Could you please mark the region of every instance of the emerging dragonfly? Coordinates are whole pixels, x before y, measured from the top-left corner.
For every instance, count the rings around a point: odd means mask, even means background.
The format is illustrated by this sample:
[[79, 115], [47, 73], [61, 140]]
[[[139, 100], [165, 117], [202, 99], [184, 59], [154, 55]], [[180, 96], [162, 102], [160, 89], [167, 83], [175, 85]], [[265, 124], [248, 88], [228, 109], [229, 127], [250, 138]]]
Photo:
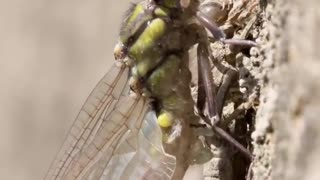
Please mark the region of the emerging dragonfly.
[[210, 156], [204, 156], [208, 150], [198, 139], [192, 127], [201, 127], [200, 118], [194, 114], [194, 103], [190, 90], [191, 75], [188, 65], [188, 51], [193, 45], [198, 44], [198, 54], [200, 63], [199, 67], [203, 68], [200, 80], [204, 85], [205, 94], [210, 116], [219, 119], [219, 108], [215, 101], [210, 74], [205, 64], [209, 56], [208, 51], [209, 43], [205, 27], [209, 30], [217, 40], [227, 43], [253, 46], [255, 44], [250, 41], [227, 40], [221, 30], [204, 13], [199, 10], [200, 2], [196, 0], [146, 0], [137, 4], [133, 4], [126, 14], [120, 33], [120, 40], [115, 49], [115, 57], [117, 61], [97, 85], [86, 101], [70, 130], [69, 134], [56, 158], [47, 174], [46, 179], [55, 180], [90, 179], [94, 180], [141, 179], [177, 180], [182, 179], [189, 165], [202, 159], [209, 160]]

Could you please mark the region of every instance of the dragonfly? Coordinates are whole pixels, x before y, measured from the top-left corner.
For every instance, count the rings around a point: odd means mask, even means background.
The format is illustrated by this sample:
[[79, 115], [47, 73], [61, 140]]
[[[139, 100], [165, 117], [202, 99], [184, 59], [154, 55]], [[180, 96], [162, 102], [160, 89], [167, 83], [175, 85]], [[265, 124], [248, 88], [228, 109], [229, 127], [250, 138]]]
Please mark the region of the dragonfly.
[[[105, 179], [118, 180], [145, 180], [149, 179], [170, 180], [177, 180], [182, 179], [190, 164], [194, 163], [201, 159], [210, 160], [210, 150], [201, 143], [192, 127], [201, 126], [200, 117], [196, 115], [194, 110], [195, 104], [190, 92], [191, 74], [188, 65], [189, 58], [188, 51], [192, 46], [198, 44], [199, 61], [207, 62], [209, 57], [208, 50], [209, 45], [206, 29], [218, 40], [225, 43], [245, 45], [252, 45], [251, 41], [237, 41], [226, 39], [224, 34], [215, 23], [199, 10], [200, 4], [199, 0], [145, 0], [132, 5], [125, 15], [119, 35], [119, 42], [116, 46], [114, 51], [116, 62], [95, 87], [84, 104], [70, 129], [69, 133], [51, 166], [45, 178], [47, 180], [64, 180], [83, 179], [100, 180]], [[199, 79], [203, 85], [210, 116], [214, 116], [219, 119], [219, 108], [214, 97], [211, 78], [206, 65], [199, 64], [204, 70]]]

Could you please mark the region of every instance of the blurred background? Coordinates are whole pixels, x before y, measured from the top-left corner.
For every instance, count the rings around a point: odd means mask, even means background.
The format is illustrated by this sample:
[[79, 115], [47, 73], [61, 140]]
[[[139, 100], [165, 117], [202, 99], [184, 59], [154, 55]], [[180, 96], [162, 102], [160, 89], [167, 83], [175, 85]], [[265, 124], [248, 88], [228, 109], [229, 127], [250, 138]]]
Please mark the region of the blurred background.
[[128, 0], [92, 0], [88, 1], [62, 0], [51, 1], [47, 0], [13, 0], [9, 1], [0, 1], [0, 81], [1, 85], [0, 92], [0, 179], [17, 180], [35, 180], [42, 179], [61, 144], [69, 127], [76, 116], [86, 98], [97, 82], [107, 71], [113, 60], [113, 48], [116, 42], [122, 14], [128, 6]]

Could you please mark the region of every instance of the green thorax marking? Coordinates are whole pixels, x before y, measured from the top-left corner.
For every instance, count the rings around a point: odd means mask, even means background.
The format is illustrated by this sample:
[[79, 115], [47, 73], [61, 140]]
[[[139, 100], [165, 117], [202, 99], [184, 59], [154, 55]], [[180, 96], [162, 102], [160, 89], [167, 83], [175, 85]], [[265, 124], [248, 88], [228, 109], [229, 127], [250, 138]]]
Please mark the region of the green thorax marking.
[[[176, 45], [172, 48], [172, 44], [179, 44], [176, 42], [180, 42], [179, 33], [176, 32], [174, 36], [172, 32], [177, 31], [177, 27], [173, 28], [170, 15], [173, 13], [167, 8], [160, 6], [155, 6], [149, 5], [145, 3], [140, 3], [133, 6], [129, 11], [125, 19], [125, 22], [122, 26], [120, 36], [120, 42], [126, 47], [127, 51], [127, 55], [135, 62], [136, 68], [133, 74], [134, 76], [143, 77], [152, 69], [156, 67], [163, 58], [163, 56], [167, 55], [169, 51], [180, 49], [180, 45]], [[170, 40], [172, 42], [167, 42]]]
[[138, 38], [139, 35], [147, 25], [150, 20], [157, 18], [169, 18], [170, 14], [169, 9], [162, 7], [156, 7], [154, 8], [149, 6], [146, 2], [142, 2], [138, 4], [132, 4], [128, 11], [126, 13], [123, 24], [122, 24], [120, 32], [120, 41], [126, 46], [130, 46], [130, 42], [128, 41], [136, 40], [133, 38]]

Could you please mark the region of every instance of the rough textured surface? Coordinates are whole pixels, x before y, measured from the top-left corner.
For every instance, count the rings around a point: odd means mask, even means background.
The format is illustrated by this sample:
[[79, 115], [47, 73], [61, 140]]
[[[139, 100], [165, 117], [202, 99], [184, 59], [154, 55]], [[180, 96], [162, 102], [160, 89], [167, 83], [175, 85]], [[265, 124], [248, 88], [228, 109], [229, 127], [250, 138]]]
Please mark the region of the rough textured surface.
[[319, 153], [320, 147], [319, 133], [320, 124], [318, 119], [320, 114], [319, 107], [319, 91], [320, 85], [318, 80], [320, 76], [318, 59], [319, 59], [318, 43], [320, 39], [318, 35], [320, 22], [320, 16], [318, 10], [320, 6], [319, 1], [314, 0], [304, 1], [270, 1], [266, 8], [265, 15], [266, 30], [268, 31], [267, 40], [262, 49], [264, 53], [264, 72], [265, 79], [261, 93], [260, 100], [261, 104], [259, 107], [256, 120], [256, 129], [252, 136], [254, 143], [254, 153], [256, 157], [253, 166], [253, 179], [286, 179], [290, 180], [297, 179], [319, 179], [320, 175], [318, 170], [320, 159]]
[[[243, 66], [235, 66], [239, 71], [240, 74], [238, 84], [243, 97], [250, 92], [250, 87], [258, 87], [259, 93], [259, 104], [254, 105], [253, 112], [256, 112], [255, 117], [251, 119], [254, 124], [254, 130], [251, 135], [252, 145], [251, 149], [255, 157], [253, 162], [250, 167], [249, 178], [254, 180], [269, 179], [320, 179], [320, 173], [316, 170], [319, 166], [320, 136], [319, 110], [320, 74], [320, 64], [318, 61], [320, 53], [318, 49], [320, 40], [318, 33], [320, 28], [320, 2], [315, 0], [303, 1], [296, 0], [292, 1], [285, 0], [279, 1], [273, 1], [261, 0], [259, 3], [263, 10], [251, 32], [251, 38], [255, 39], [259, 46], [258, 48], [251, 48], [250, 55], [237, 55], [237, 61], [240, 61]], [[241, 179], [245, 177], [238, 176], [234, 179]], [[223, 51], [224, 59], [228, 53]], [[219, 78], [222, 76], [217, 73], [215, 77]], [[220, 179], [231, 179], [224, 177], [220, 177]], [[234, 109], [232, 104], [230, 112]], [[229, 169], [234, 172], [234, 167]]]
[[276, 107], [275, 115], [273, 120], [275, 131], [275, 157], [273, 161], [273, 166], [274, 170], [273, 179], [319, 179], [320, 174], [316, 167], [319, 167], [320, 158], [319, 154], [320, 146], [320, 129], [319, 117], [320, 113], [319, 108], [320, 98], [319, 94], [320, 90], [319, 76], [320, 78], [319, 65], [319, 48], [320, 37], [317, 35], [320, 29], [320, 16], [319, 11], [320, 5], [319, 1], [314, 0], [304, 1], [286, 1], [276, 4], [282, 7], [288, 8], [288, 13], [282, 13], [283, 21], [283, 29], [282, 38], [279, 44], [275, 59], [280, 64], [284, 64], [274, 73], [274, 81], [279, 86], [275, 89], [278, 91], [279, 97], [275, 103]]

